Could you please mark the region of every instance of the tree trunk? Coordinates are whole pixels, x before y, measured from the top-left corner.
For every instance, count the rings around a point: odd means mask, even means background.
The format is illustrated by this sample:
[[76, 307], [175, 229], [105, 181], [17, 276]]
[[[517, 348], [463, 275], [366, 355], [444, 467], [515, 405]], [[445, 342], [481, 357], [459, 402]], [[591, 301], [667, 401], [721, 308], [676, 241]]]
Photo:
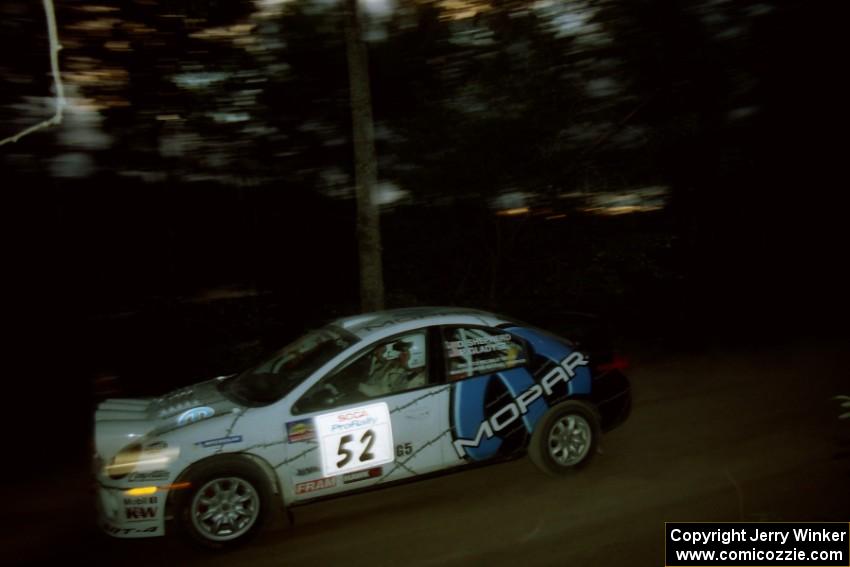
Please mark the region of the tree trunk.
[[359, 248], [360, 290], [361, 307], [365, 312], [384, 309], [384, 296], [379, 212], [373, 198], [377, 179], [377, 165], [374, 143], [374, 132], [366, 50], [362, 39], [358, 15], [357, 0], [346, 0], [346, 44], [350, 83], [354, 151], [357, 212], [357, 235]]

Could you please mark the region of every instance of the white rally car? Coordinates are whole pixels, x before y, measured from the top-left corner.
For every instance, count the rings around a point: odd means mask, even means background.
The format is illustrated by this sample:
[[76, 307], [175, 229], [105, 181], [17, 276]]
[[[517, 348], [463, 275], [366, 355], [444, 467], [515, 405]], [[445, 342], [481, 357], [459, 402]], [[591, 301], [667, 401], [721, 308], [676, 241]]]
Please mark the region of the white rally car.
[[95, 467], [99, 524], [108, 534], [126, 538], [158, 536], [173, 528], [212, 548], [242, 543], [260, 529], [269, 509], [276, 504], [289, 507], [450, 469], [514, 457], [527, 452], [535, 464], [550, 474], [562, 474], [582, 466], [593, 456], [600, 433], [624, 421], [631, 407], [630, 387], [619, 365], [540, 329], [490, 313], [458, 308], [411, 308], [343, 318], [309, 333], [242, 374], [214, 379], [152, 399], [112, 399], [99, 404], [95, 419]]

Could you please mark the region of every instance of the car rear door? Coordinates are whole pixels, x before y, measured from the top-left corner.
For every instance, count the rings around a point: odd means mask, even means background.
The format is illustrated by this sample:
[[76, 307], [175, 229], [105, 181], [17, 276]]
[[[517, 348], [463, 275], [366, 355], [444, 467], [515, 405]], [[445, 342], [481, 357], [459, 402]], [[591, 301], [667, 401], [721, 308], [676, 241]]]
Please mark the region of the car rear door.
[[451, 467], [510, 455], [524, 447], [534, 425], [547, 408], [536, 387], [535, 377], [528, 369], [530, 353], [525, 341], [503, 329], [475, 326], [443, 326], [441, 333], [441, 343], [447, 380], [449, 386], [448, 425], [450, 432], [450, 443], [445, 444], [444, 461], [446, 466]]

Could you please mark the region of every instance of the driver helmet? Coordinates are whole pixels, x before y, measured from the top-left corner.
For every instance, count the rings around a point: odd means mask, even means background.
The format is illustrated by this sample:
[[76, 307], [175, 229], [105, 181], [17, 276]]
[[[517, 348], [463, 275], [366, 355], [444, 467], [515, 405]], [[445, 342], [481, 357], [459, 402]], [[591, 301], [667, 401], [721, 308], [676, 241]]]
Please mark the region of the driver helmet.
[[419, 369], [425, 367], [426, 361], [425, 336], [424, 333], [407, 336], [400, 340], [394, 342], [388, 350], [391, 351], [390, 355], [392, 359], [398, 358], [402, 352], [408, 352], [406, 367], [409, 370]]

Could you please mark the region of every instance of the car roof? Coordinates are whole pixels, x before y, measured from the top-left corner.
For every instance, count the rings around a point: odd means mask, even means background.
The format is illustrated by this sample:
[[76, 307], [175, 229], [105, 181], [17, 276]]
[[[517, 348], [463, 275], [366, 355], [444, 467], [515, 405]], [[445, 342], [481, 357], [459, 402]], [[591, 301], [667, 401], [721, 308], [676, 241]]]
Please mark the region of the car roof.
[[512, 321], [502, 316], [477, 309], [454, 307], [414, 307], [381, 311], [347, 317], [336, 320], [333, 324], [342, 328], [363, 339], [390, 333], [397, 328], [403, 330], [432, 325], [439, 325], [458, 324], [494, 326]]

